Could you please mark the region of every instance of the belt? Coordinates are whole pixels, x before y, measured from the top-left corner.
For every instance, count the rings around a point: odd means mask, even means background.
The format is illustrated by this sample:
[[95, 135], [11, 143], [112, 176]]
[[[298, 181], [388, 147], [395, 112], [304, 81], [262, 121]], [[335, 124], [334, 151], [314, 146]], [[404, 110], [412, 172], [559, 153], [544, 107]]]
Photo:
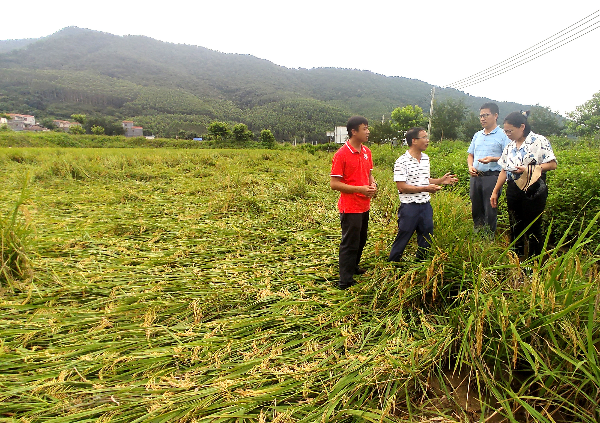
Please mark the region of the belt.
[[482, 172], [478, 171], [478, 176], [493, 176], [491, 175], [498, 176], [500, 172], [501, 171], [486, 171]]

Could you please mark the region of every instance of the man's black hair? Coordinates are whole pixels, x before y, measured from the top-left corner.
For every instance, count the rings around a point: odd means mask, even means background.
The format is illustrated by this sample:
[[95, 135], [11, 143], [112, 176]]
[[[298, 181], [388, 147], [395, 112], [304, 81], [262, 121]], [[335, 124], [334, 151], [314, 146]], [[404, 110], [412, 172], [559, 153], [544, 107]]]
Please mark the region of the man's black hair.
[[358, 131], [361, 124], [367, 125], [368, 127], [368, 123], [367, 119], [361, 116], [352, 116], [348, 121], [346, 126], [348, 134], [348, 137], [351, 138], [352, 136], [352, 130]]
[[413, 139], [418, 138], [420, 132], [422, 131], [426, 131], [426, 129], [421, 127], [416, 127], [409, 129], [406, 133], [405, 137], [409, 148], [412, 144]]
[[493, 114], [499, 114], [499, 108], [497, 104], [492, 102], [486, 102], [488, 103], [484, 103], [480, 108], [480, 110], [484, 109], [488, 109]]

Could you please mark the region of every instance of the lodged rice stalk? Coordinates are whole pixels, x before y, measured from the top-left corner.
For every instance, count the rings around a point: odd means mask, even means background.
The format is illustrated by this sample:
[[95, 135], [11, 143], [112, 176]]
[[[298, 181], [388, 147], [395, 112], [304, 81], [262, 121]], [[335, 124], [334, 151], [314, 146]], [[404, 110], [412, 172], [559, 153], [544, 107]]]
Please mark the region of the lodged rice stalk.
[[[36, 228], [35, 260], [30, 261], [37, 288], [28, 292], [2, 293], [0, 329], [0, 418], [27, 421], [70, 421], [342, 422], [459, 421], [503, 418], [513, 421], [598, 421], [598, 275], [596, 259], [586, 242], [591, 226], [572, 249], [552, 248], [546, 258], [522, 264], [510, 252], [503, 236], [492, 242], [472, 233], [466, 194], [451, 188], [433, 197], [436, 231], [432, 252], [424, 263], [410, 260], [414, 245], [405, 252], [407, 260], [397, 265], [385, 261], [395, 230], [395, 194], [387, 169], [375, 169], [381, 192], [374, 202], [365, 262], [370, 271], [349, 292], [335, 289], [339, 220], [334, 206], [338, 196], [327, 187], [330, 153], [295, 150], [278, 151], [188, 150], [31, 150], [22, 161], [0, 160], [5, 179], [27, 170], [33, 172], [31, 219]], [[397, 154], [374, 147], [375, 155]], [[379, 160], [393, 163], [393, 156]]]
[[[10, 289], [14, 289], [16, 281], [24, 281], [31, 278], [31, 271], [28, 247], [29, 236], [31, 232], [30, 223], [31, 218], [27, 209], [24, 204], [26, 200], [26, 184], [24, 184], [10, 214], [6, 217], [0, 219], [0, 290], [3, 284]], [[21, 213], [24, 217], [24, 219], [19, 218]]]

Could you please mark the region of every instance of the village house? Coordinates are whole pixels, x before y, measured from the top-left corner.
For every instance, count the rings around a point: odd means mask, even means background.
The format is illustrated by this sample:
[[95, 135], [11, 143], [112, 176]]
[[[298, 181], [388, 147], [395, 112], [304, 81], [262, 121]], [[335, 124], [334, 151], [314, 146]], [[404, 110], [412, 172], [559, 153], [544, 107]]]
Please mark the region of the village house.
[[53, 123], [56, 127], [57, 128], [63, 131], [68, 132], [71, 127], [76, 126], [81, 126], [81, 124], [77, 122], [73, 122], [62, 120], [54, 120]]
[[8, 119], [6, 123], [7, 123], [8, 127], [14, 131], [22, 131], [26, 129], [35, 125], [35, 117], [31, 115], [16, 114], [10, 113], [6, 115], [8, 115], [10, 119]]
[[124, 130], [124, 135], [127, 137], [142, 137], [143, 135], [143, 127], [132, 125], [135, 123], [132, 121], [123, 121], [122, 123]]

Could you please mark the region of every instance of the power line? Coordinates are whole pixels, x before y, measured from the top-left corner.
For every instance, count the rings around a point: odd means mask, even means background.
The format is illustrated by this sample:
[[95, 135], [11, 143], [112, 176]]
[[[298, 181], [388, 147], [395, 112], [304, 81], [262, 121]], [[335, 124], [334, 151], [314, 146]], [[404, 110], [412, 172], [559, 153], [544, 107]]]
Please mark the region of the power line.
[[[535, 51], [557, 37], [560, 34], [566, 32], [567, 34], [577, 28], [597, 18], [597, 16], [591, 19], [587, 19], [593, 16], [598, 14], [600, 10], [591, 14], [577, 22], [546, 39], [523, 51], [515, 55], [510, 57], [499, 63], [481, 71], [468, 77], [455, 82], [449, 85], [451, 87], [457, 85], [461, 85], [465, 82], [472, 79], [479, 77], [479, 76], [497, 68], [501, 66], [506, 62], [513, 61], [517, 58], [521, 57], [531, 50]], [[584, 24], [579, 25], [581, 22]], [[562, 34], [558, 39], [563, 36]]]
[[[545, 50], [534, 55], [526, 58], [519, 61], [513, 65], [506, 64], [501, 68], [487, 75], [484, 75], [475, 80], [469, 81], [459, 85], [455, 85], [453, 88], [459, 89], [463, 89], [487, 80], [505, 73], [516, 68], [532, 61], [561, 47], [583, 36], [596, 29], [600, 28], [600, 21], [595, 27], [594, 27], [588, 31], [574, 38], [557, 45], [558, 43], [553, 45], [549, 47]], [[556, 47], [551, 49], [550, 47]]]
[[[515, 55], [508, 58], [497, 64], [470, 76], [457, 81], [447, 86], [450, 88], [463, 89], [507, 72], [555, 50], [579, 38], [600, 27], [599, 10], [575, 23], [544, 40]], [[576, 30], [579, 30], [568, 36], [566, 36]]]

